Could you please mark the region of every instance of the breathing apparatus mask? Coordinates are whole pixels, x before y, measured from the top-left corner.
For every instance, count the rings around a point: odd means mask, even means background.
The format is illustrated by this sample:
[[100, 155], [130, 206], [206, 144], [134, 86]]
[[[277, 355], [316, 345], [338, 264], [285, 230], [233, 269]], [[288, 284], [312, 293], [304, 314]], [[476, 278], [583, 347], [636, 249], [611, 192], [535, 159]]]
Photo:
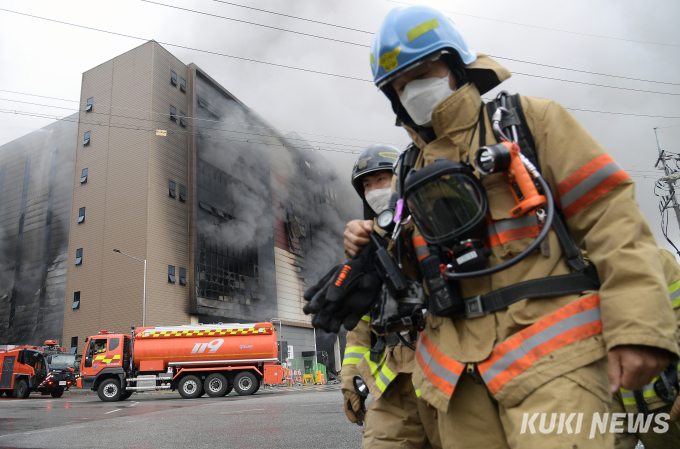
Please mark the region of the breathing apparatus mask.
[[[492, 275], [518, 263], [534, 251], [546, 237], [552, 224], [555, 210], [554, 203], [549, 187], [533, 164], [521, 154], [517, 141], [517, 129], [512, 126], [512, 140], [502, 131], [500, 124], [503, 114], [510, 114], [508, 110], [502, 107], [493, 114], [492, 121], [494, 132], [501, 143], [480, 148], [475, 155], [476, 168], [483, 175], [502, 172], [517, 204], [510, 212], [513, 217], [519, 217], [535, 210], [542, 228], [537, 238], [523, 251], [512, 259], [491, 268], [486, 268], [491, 251], [484, 245], [487, 237], [485, 221], [488, 208], [488, 202], [484, 188], [473, 172], [471, 164], [440, 159], [419, 170], [412, 170], [406, 176], [403, 188], [403, 198], [416, 227], [427, 244], [429, 255], [420, 261], [421, 272], [428, 288], [429, 300], [428, 310], [436, 315], [449, 316], [460, 312], [464, 307], [464, 302], [457, 283], [451, 281]], [[547, 204], [547, 214], [544, 208]]]

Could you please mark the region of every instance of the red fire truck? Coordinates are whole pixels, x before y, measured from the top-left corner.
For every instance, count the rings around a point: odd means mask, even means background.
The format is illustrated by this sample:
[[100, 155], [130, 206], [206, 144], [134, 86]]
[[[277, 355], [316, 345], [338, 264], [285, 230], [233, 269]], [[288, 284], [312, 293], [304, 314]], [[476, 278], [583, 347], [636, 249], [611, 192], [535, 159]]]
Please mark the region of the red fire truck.
[[278, 357], [278, 344], [275, 329], [271, 322], [249, 324], [203, 325], [188, 325], [169, 327], [147, 327], [133, 328], [132, 336], [104, 331], [87, 339], [86, 350], [81, 362], [78, 386], [96, 391], [101, 400], [109, 402], [128, 399], [134, 391], [177, 390], [184, 399], [196, 398], [206, 393], [212, 397], [226, 396], [233, 389], [240, 395], [254, 394], [262, 384], [283, 384], [283, 370]]
[[[39, 392], [45, 395], [50, 394], [53, 398], [61, 397], [67, 389], [77, 381], [73, 369], [65, 361], [63, 366], [57, 366], [56, 358], [67, 359], [70, 355], [75, 359], [75, 355], [66, 354], [62, 349], [58, 347], [56, 341], [49, 340], [44, 343], [47, 348], [34, 346], [20, 346], [0, 353], [0, 365], [2, 369], [0, 380], [0, 394], [23, 399], [28, 397], [31, 391]], [[56, 366], [50, 366], [54, 359]]]

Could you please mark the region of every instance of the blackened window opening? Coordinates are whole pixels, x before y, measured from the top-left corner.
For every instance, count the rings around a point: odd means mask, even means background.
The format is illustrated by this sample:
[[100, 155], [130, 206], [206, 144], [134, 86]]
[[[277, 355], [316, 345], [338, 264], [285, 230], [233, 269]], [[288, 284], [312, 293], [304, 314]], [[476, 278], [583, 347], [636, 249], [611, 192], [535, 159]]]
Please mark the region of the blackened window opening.
[[180, 78], [180, 89], [182, 92], [186, 92], [186, 80], [184, 78]]
[[168, 282], [170, 283], [174, 283], [176, 282], [175, 273], [175, 267], [173, 266], [168, 266]]
[[177, 84], [177, 74], [173, 71], [171, 71], [171, 77], [170, 81], [172, 85], [176, 86]]
[[91, 132], [89, 131], [88, 131], [84, 133], [84, 137], [83, 146], [88, 146], [90, 143], [90, 136]]
[[171, 181], [169, 181], [169, 196], [172, 198], [176, 198], [176, 187], [175, 182]]
[[79, 248], [76, 252], [76, 256], [75, 265], [80, 265], [82, 264], [83, 252], [83, 248]]
[[186, 187], [181, 185], [180, 184], [179, 191], [179, 200], [182, 202], [186, 202]]
[[79, 214], [77, 223], [83, 223], [85, 218], [85, 207], [81, 207], [79, 210]]
[[177, 119], [177, 108], [171, 105], [170, 108], [170, 118], [172, 121], [176, 121]]
[[93, 97], [91, 97], [87, 99], [87, 102], [85, 110], [87, 112], [91, 112], [93, 108]]
[[179, 284], [183, 286], [187, 285], [186, 276], [186, 269], [184, 268], [179, 268]]
[[[80, 309], [81, 293], [80, 291], [76, 291], [75, 293], [74, 291], [74, 296], [73, 300], [72, 309]], [[72, 343], [72, 347], [74, 346]], [[74, 345], [77, 346], [77, 345], [78, 344]]]
[[258, 252], [256, 248], [239, 250], [222, 246], [207, 239], [202, 233], [198, 235], [199, 255], [196, 267], [195, 284], [197, 288], [198, 295], [205, 298], [248, 304], [253, 300], [259, 299], [259, 277]]
[[88, 172], [88, 168], [86, 168], [82, 169], [82, 170], [80, 183], [82, 184], [87, 183]]

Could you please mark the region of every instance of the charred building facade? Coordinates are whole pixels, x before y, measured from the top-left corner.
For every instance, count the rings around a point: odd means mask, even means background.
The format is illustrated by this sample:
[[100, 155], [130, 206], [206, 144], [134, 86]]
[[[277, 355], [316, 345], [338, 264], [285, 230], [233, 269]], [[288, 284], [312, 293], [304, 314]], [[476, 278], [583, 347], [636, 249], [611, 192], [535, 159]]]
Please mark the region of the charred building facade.
[[338, 214], [337, 179], [328, 162], [296, 135], [283, 135], [197, 66], [184, 64], [153, 40], [83, 73], [79, 113], [0, 147], [0, 340], [0, 344], [40, 344], [46, 339], [62, 339], [63, 345], [81, 351], [83, 339], [104, 329], [127, 333], [132, 325], [168, 325], [281, 320], [284, 340], [293, 346], [296, 358], [323, 340], [332, 360], [337, 353], [327, 336], [315, 336], [309, 318], [301, 312], [306, 285], [342, 259], [340, 241], [345, 219]]
[[57, 122], [0, 147], [0, 343], [12, 343], [41, 344], [47, 339], [60, 339], [62, 335], [64, 298], [66, 283], [66, 265], [71, 208], [73, 166], [75, 157], [77, 114]]

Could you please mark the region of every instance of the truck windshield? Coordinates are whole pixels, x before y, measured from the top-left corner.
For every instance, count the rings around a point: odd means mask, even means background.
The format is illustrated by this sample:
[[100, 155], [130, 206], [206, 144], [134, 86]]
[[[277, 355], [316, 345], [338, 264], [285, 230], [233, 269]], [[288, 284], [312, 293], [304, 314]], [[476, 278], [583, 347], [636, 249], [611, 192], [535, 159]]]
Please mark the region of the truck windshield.
[[53, 354], [51, 363], [49, 365], [49, 369], [62, 369], [71, 368], [78, 369], [78, 366], [76, 364], [76, 355], [64, 353], [65, 354]]

